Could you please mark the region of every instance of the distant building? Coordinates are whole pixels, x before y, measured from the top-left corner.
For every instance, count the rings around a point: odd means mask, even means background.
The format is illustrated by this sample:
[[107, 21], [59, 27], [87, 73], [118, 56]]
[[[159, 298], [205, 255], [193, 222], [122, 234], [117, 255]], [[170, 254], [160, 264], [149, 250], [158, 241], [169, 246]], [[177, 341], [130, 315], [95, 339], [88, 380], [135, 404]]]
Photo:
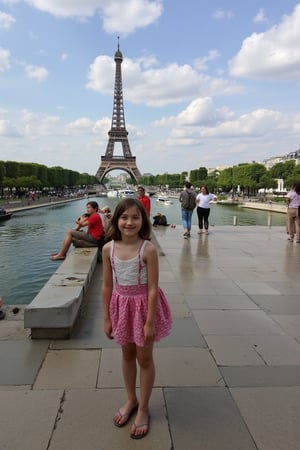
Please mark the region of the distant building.
[[300, 149], [297, 150], [292, 152], [290, 152], [282, 156], [279, 156], [273, 157], [263, 160], [263, 165], [268, 169], [269, 169], [278, 163], [283, 163], [289, 160], [295, 160], [296, 165], [300, 164]]

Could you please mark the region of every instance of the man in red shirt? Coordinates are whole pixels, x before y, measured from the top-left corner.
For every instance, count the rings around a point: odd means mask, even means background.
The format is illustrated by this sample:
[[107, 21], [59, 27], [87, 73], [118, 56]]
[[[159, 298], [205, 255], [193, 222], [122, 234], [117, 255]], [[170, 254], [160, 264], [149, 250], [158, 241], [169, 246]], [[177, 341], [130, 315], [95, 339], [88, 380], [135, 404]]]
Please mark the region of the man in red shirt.
[[138, 200], [143, 204], [148, 215], [149, 217], [150, 215], [150, 205], [151, 207], [150, 199], [149, 197], [145, 195], [145, 191], [144, 187], [140, 186], [138, 188]]
[[[103, 233], [103, 225], [102, 220], [98, 212], [98, 203], [94, 201], [89, 201], [86, 206], [87, 212], [88, 213], [83, 215], [76, 220], [77, 227], [76, 229], [68, 230], [65, 237], [60, 250], [56, 253], [52, 254], [50, 258], [52, 260], [64, 260], [69, 249], [72, 243], [77, 247], [98, 247], [98, 242]], [[80, 230], [87, 225], [88, 228], [86, 232]]]

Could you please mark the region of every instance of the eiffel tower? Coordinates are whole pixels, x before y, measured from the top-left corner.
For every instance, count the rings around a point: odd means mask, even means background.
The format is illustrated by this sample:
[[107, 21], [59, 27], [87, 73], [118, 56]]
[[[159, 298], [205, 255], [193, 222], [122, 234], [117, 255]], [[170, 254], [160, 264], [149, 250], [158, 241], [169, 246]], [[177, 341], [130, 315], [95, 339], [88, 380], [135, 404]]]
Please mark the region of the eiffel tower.
[[[105, 156], [101, 156], [101, 163], [96, 175], [100, 182], [101, 183], [107, 173], [113, 170], [124, 170], [131, 176], [132, 180], [137, 181], [141, 174], [136, 164], [136, 160], [135, 156], [132, 156], [128, 139], [128, 133], [125, 126], [125, 121], [123, 103], [121, 64], [123, 60], [123, 56], [119, 48], [119, 41], [118, 44], [118, 48], [115, 54], [114, 60], [116, 64], [113, 112], [111, 130], [108, 132], [109, 138], [107, 146]], [[116, 142], [121, 142], [122, 145], [123, 155], [114, 155], [114, 147]]]

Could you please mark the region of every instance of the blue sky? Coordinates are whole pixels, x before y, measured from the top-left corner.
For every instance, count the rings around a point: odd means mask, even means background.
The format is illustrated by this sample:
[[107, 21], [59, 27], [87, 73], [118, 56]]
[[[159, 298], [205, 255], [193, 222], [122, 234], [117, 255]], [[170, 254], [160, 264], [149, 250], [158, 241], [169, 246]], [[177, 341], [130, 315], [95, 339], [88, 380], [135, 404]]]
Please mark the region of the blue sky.
[[[115, 65], [114, 58], [118, 35], [123, 56], [122, 71], [125, 118], [132, 153], [137, 159], [137, 165], [142, 173], [178, 173], [202, 166], [208, 167], [229, 166], [243, 162], [262, 161], [270, 156], [282, 155], [300, 148], [300, 3], [289, 0], [253, 0], [245, 2], [238, 0], [155, 0], [0, 0], [0, 159], [33, 162], [95, 174], [105, 153], [112, 116]], [[121, 148], [116, 144], [115, 154], [121, 154]]]

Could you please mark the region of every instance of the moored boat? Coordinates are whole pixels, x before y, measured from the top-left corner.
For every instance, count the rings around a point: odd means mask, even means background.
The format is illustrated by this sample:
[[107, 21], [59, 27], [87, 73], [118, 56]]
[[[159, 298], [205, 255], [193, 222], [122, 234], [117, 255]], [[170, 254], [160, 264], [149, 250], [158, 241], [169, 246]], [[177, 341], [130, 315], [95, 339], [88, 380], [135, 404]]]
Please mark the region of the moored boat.
[[156, 202], [160, 204], [169, 205], [173, 204], [173, 202], [167, 198], [158, 197], [156, 200]]
[[118, 192], [118, 196], [121, 197], [132, 198], [136, 196], [136, 191], [129, 189], [122, 189], [124, 190], [119, 190]]
[[9, 220], [11, 218], [12, 214], [13, 213], [7, 213], [3, 214], [0, 214], [0, 221], [2, 221]]
[[118, 197], [118, 191], [116, 190], [108, 190], [107, 193], [107, 197]]

